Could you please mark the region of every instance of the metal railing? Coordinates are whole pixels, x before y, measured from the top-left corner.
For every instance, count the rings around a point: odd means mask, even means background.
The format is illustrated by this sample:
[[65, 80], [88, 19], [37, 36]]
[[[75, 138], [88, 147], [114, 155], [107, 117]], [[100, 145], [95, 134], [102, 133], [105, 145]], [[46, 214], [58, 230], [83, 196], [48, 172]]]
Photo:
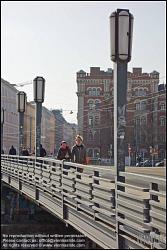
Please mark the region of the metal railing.
[[[122, 172], [121, 175], [125, 177], [125, 183], [115, 183], [115, 168], [98, 166], [87, 166], [64, 161], [61, 161], [49, 158], [40, 158], [21, 156], [1, 155], [1, 179], [3, 181], [29, 197], [36, 203], [42, 206], [65, 222], [70, 224], [84, 234], [103, 248], [108, 249], [116, 249], [117, 243], [116, 219], [120, 221], [120, 234], [118, 239], [124, 242], [125, 248], [158, 249], [166, 247], [165, 215], [166, 209], [165, 203], [166, 195], [165, 191], [166, 187], [165, 178], [146, 174], [127, 172]], [[115, 185], [123, 186], [125, 189], [115, 191]]]

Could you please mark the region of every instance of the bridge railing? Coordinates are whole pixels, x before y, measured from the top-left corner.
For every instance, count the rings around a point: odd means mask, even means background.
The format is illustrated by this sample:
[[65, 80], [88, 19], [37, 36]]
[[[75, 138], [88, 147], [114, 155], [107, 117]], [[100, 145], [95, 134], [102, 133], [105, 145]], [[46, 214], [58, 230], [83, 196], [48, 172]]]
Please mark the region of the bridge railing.
[[94, 230], [97, 230], [96, 234], [98, 238], [102, 237], [102, 232], [106, 234], [106, 239], [108, 239], [109, 245], [113, 244], [113, 248], [115, 248], [115, 176], [111, 169], [106, 169], [99, 167], [94, 167], [57, 160], [49, 158], [40, 158], [21, 156], [17, 156], [1, 155], [1, 171], [3, 175], [3, 180], [12, 186], [33, 199], [38, 203], [50, 209], [50, 211], [54, 212], [56, 206], [57, 214], [64, 220], [68, 220], [68, 211], [71, 209], [81, 215], [88, 221], [94, 223]]
[[121, 175], [125, 177], [125, 183], [117, 183], [125, 187], [125, 192], [121, 191], [117, 191], [117, 205], [116, 209], [117, 213], [117, 218], [121, 223], [120, 228], [122, 232], [122, 236], [125, 240], [125, 246], [129, 247], [130, 246], [137, 248], [138, 245], [143, 245], [148, 248], [163, 249], [166, 247], [166, 220], [165, 216], [166, 210], [166, 182], [165, 178], [155, 176], [126, 172], [122, 172]]
[[[1, 166], [2, 180], [30, 197], [40, 204], [48, 208], [52, 213], [56, 213], [59, 217], [75, 226], [78, 226], [81, 231], [88, 232], [88, 237], [92, 238], [95, 242], [105, 248], [107, 247], [116, 249], [116, 220], [120, 222], [120, 240], [124, 241], [125, 248], [146, 248], [165, 249], [166, 245], [165, 237], [166, 233], [165, 227], [166, 219], [165, 215], [166, 211], [166, 182], [163, 176], [159, 177], [155, 175], [156, 171], [154, 167], [154, 175], [139, 173], [134, 168], [134, 172], [121, 172], [121, 175], [125, 177], [125, 183], [119, 182], [115, 182], [115, 172], [113, 168], [98, 166], [91, 166], [76, 164], [71, 162], [61, 161], [49, 158], [41, 158], [17, 156], [1, 155]], [[125, 187], [122, 191], [115, 189], [116, 185]]]

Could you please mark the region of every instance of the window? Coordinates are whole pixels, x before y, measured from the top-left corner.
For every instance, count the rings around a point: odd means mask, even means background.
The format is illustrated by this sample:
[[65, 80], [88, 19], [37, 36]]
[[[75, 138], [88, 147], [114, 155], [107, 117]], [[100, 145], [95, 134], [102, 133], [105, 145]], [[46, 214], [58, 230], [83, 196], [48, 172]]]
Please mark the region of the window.
[[96, 88], [93, 88], [92, 95], [95, 96], [96, 96]]
[[160, 145], [163, 141], [163, 143], [166, 142], [166, 136], [162, 135], [160, 137]]
[[135, 90], [135, 96], [138, 96], [138, 90], [139, 89]]
[[146, 110], [146, 103], [147, 102], [143, 101], [141, 103], [141, 110]]
[[93, 116], [89, 116], [88, 121], [89, 126], [93, 126]]
[[97, 96], [100, 96], [100, 88], [97, 88]]
[[88, 101], [89, 109], [92, 109], [94, 107], [94, 103], [93, 100], [90, 100]]
[[157, 101], [158, 100], [154, 99], [153, 98], [152, 103], [153, 110], [156, 110], [157, 108]]
[[140, 110], [140, 103], [136, 103], [136, 110]]
[[93, 139], [93, 135], [91, 131], [89, 131], [88, 138], [89, 141], [92, 141]]
[[100, 100], [95, 100], [95, 108], [98, 109], [99, 109], [100, 105]]
[[146, 125], [146, 117], [142, 117], [141, 120], [141, 125]]
[[99, 116], [95, 116], [95, 125], [99, 125], [100, 119], [100, 117]]
[[140, 125], [140, 118], [136, 118], [136, 125]]
[[160, 110], [165, 110], [166, 108], [166, 107], [165, 103], [161, 103], [160, 106]]
[[90, 88], [88, 88], [88, 95], [92, 95], [92, 89]]
[[165, 126], [166, 124], [166, 118], [164, 117], [160, 117], [160, 126]]

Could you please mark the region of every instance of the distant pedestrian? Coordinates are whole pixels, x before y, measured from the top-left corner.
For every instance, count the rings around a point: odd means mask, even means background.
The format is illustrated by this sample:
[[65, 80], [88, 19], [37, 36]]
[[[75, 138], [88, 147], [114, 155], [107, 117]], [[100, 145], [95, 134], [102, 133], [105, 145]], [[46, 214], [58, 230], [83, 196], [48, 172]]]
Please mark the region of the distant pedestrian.
[[46, 155], [46, 151], [43, 147], [41, 143], [40, 146], [40, 157], [45, 157]]
[[81, 164], [87, 164], [86, 153], [86, 148], [83, 143], [83, 139], [82, 136], [78, 135], [77, 135], [75, 139], [75, 144], [72, 148], [72, 162], [78, 163]]
[[2, 148], [1, 154], [4, 154], [4, 150]]
[[9, 155], [16, 155], [16, 150], [13, 145], [12, 145], [9, 151]]
[[141, 155], [138, 155], [137, 159], [139, 167], [141, 166], [141, 163], [142, 159]]
[[27, 148], [23, 147], [22, 152], [22, 156], [29, 156], [29, 153]]
[[58, 151], [57, 159], [59, 160], [63, 160], [70, 161], [71, 159], [71, 152], [70, 148], [67, 143], [66, 141], [62, 141], [61, 144], [61, 145]]

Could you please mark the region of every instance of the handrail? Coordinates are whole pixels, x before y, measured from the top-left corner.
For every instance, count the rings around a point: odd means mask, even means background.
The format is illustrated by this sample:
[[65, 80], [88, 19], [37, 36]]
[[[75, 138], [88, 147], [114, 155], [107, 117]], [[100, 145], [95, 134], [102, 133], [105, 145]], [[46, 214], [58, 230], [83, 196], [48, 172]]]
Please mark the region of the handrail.
[[[109, 230], [112, 235], [116, 228], [114, 227], [116, 219], [121, 222], [121, 235], [125, 241], [131, 237], [130, 230], [136, 230], [141, 236], [141, 231], [146, 231], [150, 234], [154, 232], [157, 238], [157, 231], [163, 237], [165, 230], [163, 224], [165, 228], [165, 222], [161, 221], [167, 208], [164, 205], [164, 199], [166, 199], [166, 195], [164, 191], [166, 187], [165, 178], [161, 178], [157, 176], [151, 176], [142, 174], [126, 172], [121, 172], [121, 176], [125, 176], [125, 183], [118, 182], [114, 183], [115, 177], [115, 173], [112, 168], [104, 168], [101, 166], [91, 166], [68, 162], [46, 157], [22, 156], [3, 155], [1, 157], [1, 166], [2, 180], [15, 188], [19, 191], [33, 198], [35, 202], [40, 203], [52, 212], [54, 212], [64, 220], [69, 223], [74, 224], [75, 215], [77, 215], [76, 220], [78, 224], [82, 217], [82, 213], [86, 215], [88, 225], [92, 224], [100, 229], [107, 237]], [[121, 185], [125, 187], [125, 191], [115, 190], [115, 185]], [[138, 245], [138, 238], [133, 236], [133, 242], [135, 239]], [[126, 232], [129, 227], [129, 234]], [[91, 175], [88, 170], [91, 169]], [[160, 214], [159, 219], [157, 214]], [[116, 241], [116, 235], [114, 236]], [[96, 234], [95, 239], [96, 242]]]

